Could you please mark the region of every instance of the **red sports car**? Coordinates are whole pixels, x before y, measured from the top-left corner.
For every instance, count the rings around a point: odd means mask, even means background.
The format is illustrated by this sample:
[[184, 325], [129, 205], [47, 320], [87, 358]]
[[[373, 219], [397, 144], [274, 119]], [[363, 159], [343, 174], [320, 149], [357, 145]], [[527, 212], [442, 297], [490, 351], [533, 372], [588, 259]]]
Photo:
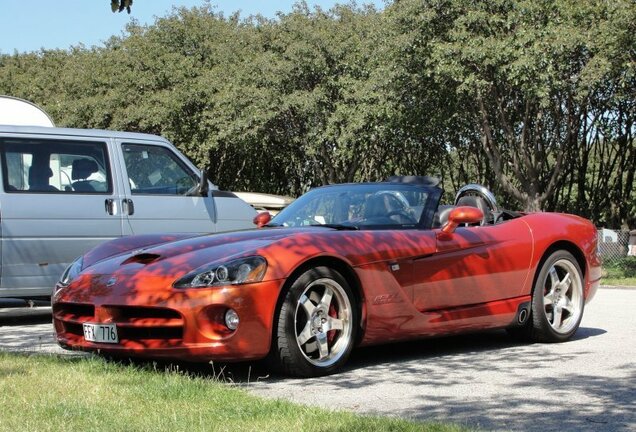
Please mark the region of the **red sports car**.
[[332, 373], [342, 366], [354, 347], [417, 338], [499, 328], [535, 341], [558, 342], [570, 339], [580, 325], [585, 303], [593, 297], [601, 279], [595, 227], [588, 221], [572, 215], [548, 213], [523, 214], [499, 209], [492, 194], [479, 184], [462, 187], [453, 206], [438, 205], [443, 191], [428, 177], [396, 177], [385, 182], [333, 185], [317, 188], [297, 199], [261, 229], [209, 235], [152, 235], [127, 237], [103, 244], [76, 260], [64, 273], [53, 294], [53, 317], [58, 341], [64, 348], [103, 352], [112, 355], [204, 361], [214, 360], [233, 361], [267, 357], [285, 373], [300, 376], [316, 376]]

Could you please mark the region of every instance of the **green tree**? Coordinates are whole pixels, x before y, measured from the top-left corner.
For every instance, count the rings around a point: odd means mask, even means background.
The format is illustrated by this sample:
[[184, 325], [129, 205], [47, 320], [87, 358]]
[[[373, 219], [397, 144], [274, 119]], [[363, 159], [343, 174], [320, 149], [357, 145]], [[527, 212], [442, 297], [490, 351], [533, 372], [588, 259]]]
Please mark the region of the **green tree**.
[[111, 9], [113, 13], [116, 12], [121, 12], [125, 9], [129, 15], [130, 14], [133, 1], [134, 0], [112, 0], [111, 3]]
[[[222, 121], [231, 127], [231, 134], [221, 134], [222, 145], [215, 150], [212, 159], [223, 159], [243, 148], [249, 160], [241, 163], [256, 164], [255, 158], [263, 157], [262, 163], [268, 176], [277, 178], [277, 187], [294, 194], [302, 193], [308, 186], [375, 178], [390, 171], [387, 164], [377, 164], [376, 150], [382, 150], [383, 111], [380, 91], [373, 90], [371, 76], [377, 65], [375, 50], [382, 35], [379, 29], [380, 14], [371, 7], [338, 6], [328, 11], [318, 9], [310, 10], [305, 3], [299, 3], [291, 14], [279, 15], [277, 20], [259, 20], [253, 29], [258, 38], [260, 49], [250, 53], [228, 79], [220, 95], [226, 98], [221, 112], [230, 116]], [[228, 174], [238, 181], [235, 170]]]
[[483, 183], [495, 191], [503, 205], [528, 209], [562, 210], [581, 214], [609, 227], [632, 226], [636, 223], [635, 169], [636, 67], [636, 5], [633, 1], [513, 0], [399, 0], [382, 12], [352, 3], [325, 10], [298, 3], [293, 11], [275, 18], [227, 16], [214, 12], [210, 3], [192, 9], [178, 8], [147, 26], [131, 23], [122, 37], [112, 37], [104, 46], [88, 49], [80, 45], [69, 50], [45, 50], [27, 54], [0, 55], [0, 92], [34, 101], [45, 108], [60, 126], [118, 129], [161, 134], [172, 141], [200, 166], [211, 164], [211, 179], [223, 188], [299, 195], [311, 186], [339, 182], [382, 179], [391, 174], [439, 174], [451, 200], [452, 192], [468, 182]]
[[[444, 88], [459, 128], [464, 129], [452, 144], [460, 154], [463, 148], [486, 156], [490, 167], [482, 174], [495, 180], [503, 190], [522, 203], [525, 210], [539, 210], [562, 187], [569, 173], [564, 169], [574, 163], [578, 148], [585, 144], [590, 123], [599, 124], [588, 116], [591, 109], [600, 109], [604, 117], [618, 114], [613, 107], [595, 103], [593, 96], [607, 91], [617, 84], [624, 93], [634, 95], [633, 81], [625, 78], [633, 75], [633, 41], [634, 3], [629, 1], [610, 3], [598, 1], [576, 2], [564, 0], [540, 1], [481, 1], [445, 0], [415, 1], [403, 0], [395, 4], [389, 11], [402, 28], [417, 35], [412, 46], [412, 57], [420, 61], [420, 81], [436, 80]], [[605, 141], [613, 141], [626, 133], [606, 130]], [[625, 138], [622, 149], [630, 156], [633, 152], [633, 139]], [[626, 110], [626, 119], [635, 117]], [[616, 29], [617, 22], [625, 25]], [[631, 122], [625, 121], [623, 129]]]

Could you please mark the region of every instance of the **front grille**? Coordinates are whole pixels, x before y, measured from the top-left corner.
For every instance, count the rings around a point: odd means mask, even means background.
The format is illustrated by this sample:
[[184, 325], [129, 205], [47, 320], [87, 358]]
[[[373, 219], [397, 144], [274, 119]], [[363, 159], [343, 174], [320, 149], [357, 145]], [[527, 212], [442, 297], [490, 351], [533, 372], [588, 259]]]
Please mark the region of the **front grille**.
[[119, 334], [120, 340], [140, 341], [143, 340], [169, 340], [173, 341], [183, 338], [183, 329], [174, 327], [170, 328], [154, 327], [128, 327], [119, 329]]
[[53, 310], [54, 318], [64, 322], [79, 323], [88, 322], [94, 320], [95, 314], [95, 307], [90, 304], [68, 303], [59, 303], [54, 305]]
[[117, 323], [143, 324], [156, 323], [164, 326], [177, 325], [182, 325], [182, 317], [177, 311], [165, 308], [142, 307], [134, 306], [104, 306], [103, 308], [108, 310], [109, 314], [115, 317]]
[[88, 304], [66, 303], [59, 303], [54, 306], [53, 313], [57, 328], [62, 327], [64, 332], [70, 335], [83, 337], [83, 323], [116, 323], [120, 343], [124, 345], [135, 342], [145, 344], [150, 341], [167, 342], [171, 345], [181, 343], [183, 338], [184, 320], [180, 313], [172, 309], [166, 308], [131, 306], [122, 306], [106, 305], [96, 307]]

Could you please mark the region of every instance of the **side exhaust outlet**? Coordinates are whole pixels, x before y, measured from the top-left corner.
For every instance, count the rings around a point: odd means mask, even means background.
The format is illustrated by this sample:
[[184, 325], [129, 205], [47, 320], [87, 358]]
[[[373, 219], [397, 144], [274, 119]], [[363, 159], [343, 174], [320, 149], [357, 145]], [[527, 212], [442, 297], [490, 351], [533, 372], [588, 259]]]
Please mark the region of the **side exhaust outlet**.
[[527, 321], [530, 315], [530, 304], [531, 303], [527, 302], [519, 305], [517, 312], [517, 320], [516, 320], [518, 325], [524, 325]]
[[518, 323], [520, 324], [524, 324], [527, 319], [528, 315], [528, 313], [526, 309], [522, 309], [519, 313], [518, 318]]

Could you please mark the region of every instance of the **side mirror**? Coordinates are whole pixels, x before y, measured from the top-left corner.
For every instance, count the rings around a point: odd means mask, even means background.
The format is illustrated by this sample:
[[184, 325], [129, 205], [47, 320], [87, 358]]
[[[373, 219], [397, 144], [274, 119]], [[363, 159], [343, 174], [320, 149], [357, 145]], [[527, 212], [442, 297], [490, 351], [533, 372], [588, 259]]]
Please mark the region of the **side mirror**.
[[272, 215], [267, 211], [265, 211], [260, 213], [254, 217], [253, 222], [258, 228], [260, 228], [267, 224], [271, 221], [272, 217]]
[[449, 215], [448, 220], [441, 230], [445, 235], [451, 235], [460, 224], [470, 224], [479, 223], [483, 220], [484, 216], [483, 212], [479, 208], [466, 206], [462, 206], [453, 209]]
[[209, 171], [209, 167], [206, 167], [201, 170], [201, 175], [200, 182], [197, 189], [197, 194], [200, 196], [205, 197], [208, 195], [209, 189], [208, 177]]

